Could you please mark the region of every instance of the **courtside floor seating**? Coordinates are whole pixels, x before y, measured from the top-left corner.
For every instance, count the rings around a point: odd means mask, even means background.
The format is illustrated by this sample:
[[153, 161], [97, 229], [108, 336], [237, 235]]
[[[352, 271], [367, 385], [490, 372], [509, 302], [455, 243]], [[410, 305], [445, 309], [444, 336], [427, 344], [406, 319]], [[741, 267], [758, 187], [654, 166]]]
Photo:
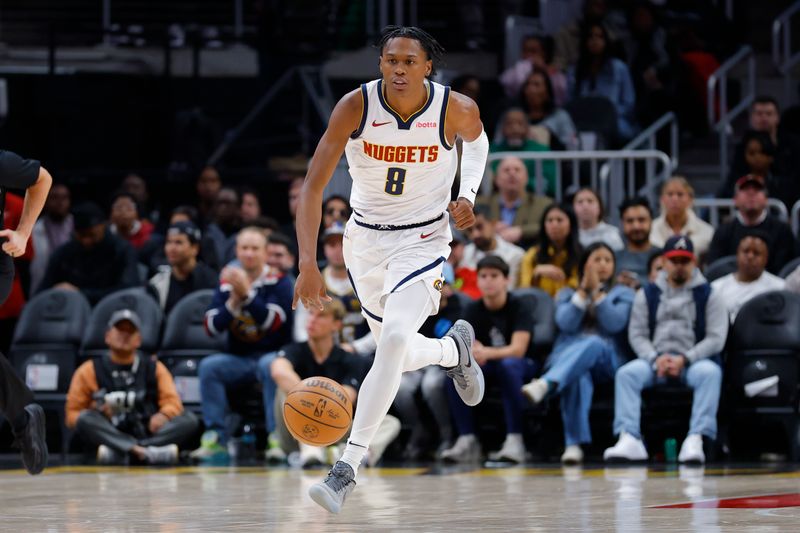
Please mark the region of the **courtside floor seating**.
[[800, 373], [800, 295], [786, 291], [775, 291], [756, 296], [741, 308], [731, 329], [725, 366], [726, 374], [726, 389], [725, 394], [727, 419], [738, 427], [740, 422], [774, 422], [783, 427], [788, 439], [788, 449], [792, 461], [800, 460], [800, 447], [799, 439], [800, 421], [798, 385]]
[[163, 316], [162, 310], [151, 296], [147, 294], [143, 288], [131, 288], [118, 291], [104, 297], [92, 310], [82, 343], [80, 354], [82, 360], [107, 354], [107, 347], [105, 343], [105, 335], [111, 315], [116, 311], [122, 309], [129, 309], [137, 313], [142, 322], [142, 344], [139, 351], [146, 354], [153, 354], [157, 352], [159, 344], [159, 338]]
[[210, 306], [214, 291], [210, 289], [195, 291], [179, 301], [166, 318], [166, 323], [159, 353], [159, 358], [173, 374], [177, 389], [187, 407], [200, 406], [199, 381], [197, 371], [200, 360], [207, 355], [224, 351], [225, 335], [210, 336], [206, 333], [204, 323], [205, 312]]

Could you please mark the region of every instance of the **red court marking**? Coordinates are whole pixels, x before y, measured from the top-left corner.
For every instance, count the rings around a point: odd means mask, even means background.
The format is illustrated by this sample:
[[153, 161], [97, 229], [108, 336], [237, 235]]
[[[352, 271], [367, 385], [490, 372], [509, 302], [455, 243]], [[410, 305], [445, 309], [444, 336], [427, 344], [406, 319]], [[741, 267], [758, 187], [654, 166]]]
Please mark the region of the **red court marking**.
[[785, 494], [781, 494], [735, 498], [718, 499], [676, 504], [653, 506], [649, 508], [668, 509], [704, 508], [753, 509], [766, 509], [790, 507], [800, 507], [800, 493], [789, 493]]

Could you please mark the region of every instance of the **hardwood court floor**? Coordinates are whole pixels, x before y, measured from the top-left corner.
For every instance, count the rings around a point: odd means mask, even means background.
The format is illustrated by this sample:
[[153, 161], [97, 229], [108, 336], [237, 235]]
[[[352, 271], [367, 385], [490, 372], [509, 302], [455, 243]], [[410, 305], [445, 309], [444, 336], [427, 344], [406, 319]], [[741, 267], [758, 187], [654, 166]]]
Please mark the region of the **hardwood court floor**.
[[166, 532], [272, 531], [285, 532], [460, 531], [689, 531], [712, 532], [745, 531], [771, 532], [800, 531], [800, 470], [732, 467], [697, 469], [649, 470], [645, 468], [532, 468], [435, 470], [424, 468], [362, 470], [357, 488], [339, 516], [329, 515], [308, 499], [306, 491], [325, 471], [302, 471], [283, 468], [180, 468], [162, 469], [78, 467], [55, 467], [34, 478], [19, 470], [0, 472], [0, 531], [57, 531], [80, 532], [131, 531]]

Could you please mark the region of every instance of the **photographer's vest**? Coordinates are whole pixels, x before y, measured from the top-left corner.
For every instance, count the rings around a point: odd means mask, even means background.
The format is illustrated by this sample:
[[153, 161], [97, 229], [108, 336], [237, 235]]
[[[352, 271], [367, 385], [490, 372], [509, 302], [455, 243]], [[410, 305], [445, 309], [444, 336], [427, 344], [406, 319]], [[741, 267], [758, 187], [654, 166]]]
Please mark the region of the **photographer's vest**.
[[143, 357], [137, 354], [132, 365], [119, 365], [113, 363], [108, 355], [93, 359], [95, 374], [99, 389], [105, 389], [108, 393], [121, 391], [126, 392], [134, 391], [136, 395], [134, 410], [141, 416], [148, 419], [159, 410], [158, 405], [158, 386], [156, 376], [156, 359], [151, 357]]

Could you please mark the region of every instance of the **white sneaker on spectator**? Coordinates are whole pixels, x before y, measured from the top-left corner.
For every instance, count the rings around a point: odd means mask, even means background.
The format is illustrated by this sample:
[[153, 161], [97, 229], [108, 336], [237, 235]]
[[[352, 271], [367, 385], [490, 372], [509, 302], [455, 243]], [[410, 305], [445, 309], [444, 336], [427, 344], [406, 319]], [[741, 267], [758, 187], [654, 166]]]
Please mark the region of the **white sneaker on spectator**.
[[299, 443], [300, 463], [303, 468], [324, 465], [326, 464], [326, 458], [325, 456], [326, 448], [322, 447], [308, 445], [303, 443]]
[[480, 460], [482, 455], [480, 444], [474, 434], [465, 435], [459, 436], [454, 445], [440, 454], [443, 461], [455, 463], [466, 462], [475, 462]]
[[648, 453], [642, 441], [623, 431], [620, 435], [618, 442], [612, 447], [605, 450], [604, 455], [604, 460], [609, 461], [646, 461], [648, 458]]
[[159, 446], [149, 446], [145, 448], [146, 457], [148, 464], [155, 465], [173, 465], [177, 463], [179, 458], [179, 447], [175, 444], [169, 444], [171, 445]]
[[272, 464], [286, 462], [287, 456], [283, 449], [281, 448], [279, 439], [273, 434], [269, 434], [268, 439], [267, 448], [265, 452], [265, 458], [267, 462]]
[[679, 463], [704, 463], [705, 459], [702, 436], [698, 434], [689, 434], [684, 440], [678, 457]]
[[371, 467], [375, 466], [379, 461], [387, 448], [395, 439], [399, 434], [401, 430], [401, 424], [398, 418], [391, 415], [386, 415], [379, 427], [368, 449], [367, 456], [367, 464]]
[[102, 444], [98, 446], [97, 453], [97, 465], [120, 465], [125, 464], [127, 458], [126, 454], [120, 452], [105, 445]]
[[522, 387], [522, 392], [524, 396], [534, 404], [539, 404], [546, 396], [549, 390], [549, 385], [547, 381], [543, 379], [535, 379]]
[[576, 465], [582, 463], [584, 455], [582, 449], [579, 445], [570, 445], [566, 447], [564, 452], [561, 457], [561, 462], [565, 465]]
[[505, 462], [509, 462], [517, 464], [525, 462], [525, 454], [526, 452], [523, 439], [521, 434], [508, 434], [500, 450], [489, 453], [488, 457], [490, 461]]

